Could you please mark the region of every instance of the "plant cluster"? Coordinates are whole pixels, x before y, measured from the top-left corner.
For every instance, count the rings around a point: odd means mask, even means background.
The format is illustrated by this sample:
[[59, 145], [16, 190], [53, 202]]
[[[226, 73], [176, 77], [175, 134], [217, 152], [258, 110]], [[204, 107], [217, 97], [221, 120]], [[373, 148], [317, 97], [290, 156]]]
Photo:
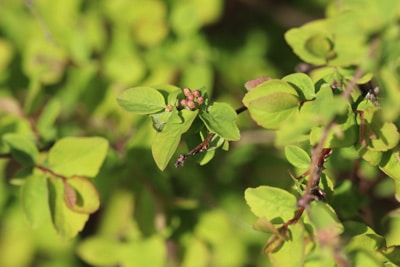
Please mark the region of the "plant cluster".
[[[326, 7], [326, 17], [286, 31], [284, 39], [301, 61], [294, 73], [283, 75], [260, 59], [271, 41], [255, 26], [247, 33], [240, 52], [229, 45], [217, 53], [214, 47], [222, 40], [203, 32], [213, 32], [212, 24], [221, 19], [224, 1], [208, 0], [172, 1], [150, 0], [85, 2], [80, 0], [43, 2], [5, 0], [0, 3], [0, 231], [0, 266], [58, 265], [77, 266], [82, 262], [97, 266], [342, 266], [400, 266], [400, 211], [395, 207], [400, 198], [400, 20], [400, 6], [396, 0], [359, 0], [333, 1]], [[273, 152], [261, 155], [260, 148], [243, 144], [248, 127], [273, 134]], [[247, 80], [241, 92], [230, 90], [214, 102], [215, 69], [220, 74], [219, 81], [228, 86], [242, 79]], [[283, 175], [274, 167], [284, 161]], [[144, 85], [127, 89], [132, 83]], [[20, 251], [21, 257], [15, 257], [14, 251]], [[221, 156], [219, 150], [230, 151]]]
[[[399, 74], [398, 56], [394, 57], [387, 49], [399, 41], [399, 9], [390, 8], [396, 3], [389, 1], [371, 6], [361, 12], [357, 8], [357, 3], [349, 2], [332, 5], [327, 19], [316, 21], [288, 31], [285, 38], [294, 51], [308, 66], [307, 73], [292, 73], [280, 79], [261, 77], [246, 83], [247, 92], [243, 98], [244, 107], [240, 110], [248, 110], [252, 118], [259, 126], [276, 131], [276, 145], [283, 148], [287, 159], [301, 175], [293, 177], [295, 186], [293, 191], [264, 186], [246, 189], [245, 198], [253, 213], [257, 216], [256, 229], [268, 232], [271, 236], [264, 248], [275, 266], [295, 266], [299, 260], [307, 264], [321, 265], [325, 262], [334, 262], [340, 266], [375, 266], [374, 263], [399, 265], [399, 249], [396, 244], [387, 244], [384, 238], [359, 222], [353, 221], [341, 221], [330, 204], [335, 194], [335, 180], [324, 169], [324, 164], [334, 150], [351, 151], [353, 159], [359, 158], [378, 168], [392, 179], [396, 197], [400, 198], [399, 183], [400, 179], [399, 120], [400, 110], [393, 100], [400, 97], [398, 78]], [[176, 117], [165, 117], [162, 112], [152, 116], [163, 116], [166, 127], [158, 132], [153, 142], [153, 156], [160, 169], [164, 169], [177, 148], [182, 135], [188, 132], [188, 136], [199, 135], [202, 142], [187, 154], [180, 155], [175, 166], [180, 168], [187, 156], [194, 155], [198, 152], [206, 153], [212, 140], [219, 138], [221, 144], [239, 139], [239, 131], [235, 124], [236, 114], [228, 104], [208, 102], [201, 111], [188, 113], [177, 111]], [[141, 114], [159, 112], [168, 103], [174, 103], [181, 92], [177, 89], [167, 91], [162, 87], [130, 88], [119, 97], [119, 104], [127, 110]], [[150, 93], [159, 94], [158, 102], [154, 101], [155, 97], [150, 98], [143, 110], [139, 110], [138, 96]], [[182, 100], [192, 110], [191, 94], [186, 87], [182, 92], [188, 99]], [[376, 19], [378, 23], [368, 23], [365, 13]], [[341, 238], [351, 238], [350, 242], [342, 244]], [[358, 229], [364, 227], [369, 230], [359, 233]], [[379, 88], [383, 88], [382, 93], [378, 95]], [[149, 107], [159, 106], [158, 110]], [[374, 87], [375, 81], [380, 87]], [[285, 257], [289, 252], [293, 256]], [[168, 137], [160, 139], [164, 135]]]

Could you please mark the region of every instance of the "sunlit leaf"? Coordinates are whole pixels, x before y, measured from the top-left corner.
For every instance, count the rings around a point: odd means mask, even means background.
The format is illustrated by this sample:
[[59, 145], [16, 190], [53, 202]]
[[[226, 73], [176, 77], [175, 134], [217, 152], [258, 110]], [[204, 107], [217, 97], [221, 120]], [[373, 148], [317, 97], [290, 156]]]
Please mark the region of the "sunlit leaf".
[[257, 217], [263, 217], [270, 218], [271, 221], [277, 223], [282, 223], [292, 218], [297, 210], [296, 204], [296, 200], [295, 196], [286, 191], [282, 189], [273, 187], [265, 186], [260, 186], [256, 188], [250, 188], [246, 189], [245, 194], [245, 199], [251, 210]]
[[70, 239], [76, 236], [83, 228], [88, 218], [87, 214], [78, 213], [73, 211], [66, 206], [64, 199], [64, 183], [61, 179], [52, 177], [48, 179], [49, 203], [53, 224], [58, 234], [62, 237], [66, 239]]
[[66, 137], [56, 142], [49, 152], [48, 159], [51, 170], [58, 174], [63, 175], [68, 177], [76, 175], [90, 177], [95, 177], [99, 171], [104, 160], [108, 149], [108, 142], [106, 139], [99, 137]]
[[198, 111], [181, 110], [181, 116], [183, 119], [183, 123], [168, 123], [161, 132], [157, 133], [153, 141], [152, 148], [152, 154], [155, 161], [160, 170], [164, 170], [174, 154], [179, 144], [182, 134], [186, 132], [190, 127], [197, 116]]
[[215, 132], [223, 138], [227, 140], [231, 140], [235, 141], [240, 139], [240, 133], [238, 128], [235, 122], [237, 115], [235, 111], [231, 106], [225, 103], [219, 103], [217, 102], [210, 106], [206, 112], [200, 113], [200, 117], [210, 132]]
[[101, 266], [111, 266], [116, 265], [121, 262], [124, 250], [122, 250], [123, 244], [112, 238], [100, 236], [96, 236], [84, 240], [80, 242], [77, 248], [77, 252], [80, 257], [87, 263], [94, 265]]
[[5, 134], [2, 139], [4, 143], [6, 143], [10, 148], [11, 154], [21, 163], [25, 165], [32, 165], [36, 162], [39, 152], [35, 144], [29, 137], [19, 134]]
[[26, 177], [23, 184], [21, 188], [21, 197], [23, 210], [26, 217], [31, 227], [35, 229], [42, 225], [45, 220], [49, 218], [48, 197], [47, 185], [45, 176], [40, 174], [33, 174], [30, 176]]
[[309, 155], [301, 148], [297, 146], [291, 145], [293, 146], [286, 146], [285, 149], [285, 155], [288, 161], [297, 168], [306, 169], [310, 167], [311, 160]]
[[290, 74], [282, 78], [282, 80], [288, 83], [294, 88], [295, 88], [298, 93], [302, 98], [304, 100], [312, 100], [315, 96], [315, 90], [314, 85], [310, 77], [307, 75], [303, 73], [293, 73], [295, 74]]
[[139, 114], [145, 115], [146, 114], [150, 114], [158, 112], [164, 109], [166, 105], [165, 100], [162, 94], [157, 90], [151, 87], [135, 87], [126, 90], [120, 94], [117, 100], [120, 106], [122, 106], [125, 110]]
[[320, 201], [316, 201], [311, 203], [311, 207], [309, 211], [310, 220], [316, 228], [318, 230], [328, 230], [335, 233], [337, 235], [343, 232], [343, 226], [340, 222], [335, 212], [332, 207], [325, 203]]
[[389, 176], [394, 179], [399, 180], [400, 180], [400, 148], [397, 148], [397, 149], [390, 151], [384, 153], [382, 159], [382, 160], [379, 165], [379, 168]]
[[293, 225], [287, 230], [290, 232], [290, 240], [285, 241], [282, 245], [280, 249], [279, 249], [274, 252], [267, 254], [273, 266], [278, 267], [285, 267], [289, 266], [294, 267], [300, 267], [304, 266], [305, 251], [304, 232], [304, 227], [302, 223], [297, 223]]
[[69, 178], [65, 181], [64, 188], [64, 198], [67, 206], [73, 211], [81, 213], [90, 214], [94, 212], [99, 208], [100, 204], [99, 194], [96, 188], [90, 180], [84, 177], [74, 176]]

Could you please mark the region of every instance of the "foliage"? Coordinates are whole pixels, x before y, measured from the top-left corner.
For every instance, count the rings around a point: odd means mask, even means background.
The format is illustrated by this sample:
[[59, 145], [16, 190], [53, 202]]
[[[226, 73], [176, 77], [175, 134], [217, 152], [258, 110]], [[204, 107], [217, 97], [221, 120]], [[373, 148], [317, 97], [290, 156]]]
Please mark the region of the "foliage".
[[[361, 0], [333, 1], [326, 5], [326, 17], [284, 31], [278, 24], [274, 26], [301, 61], [295, 73], [285, 68], [296, 63], [262, 59], [266, 50], [281, 57], [290, 56], [282, 44], [277, 46], [262, 28], [272, 22], [263, 14], [253, 21], [253, 11], [247, 7], [241, 28], [232, 31], [245, 39], [241, 41], [228, 29], [238, 19], [226, 10], [242, 5], [220, 0], [163, 1], [151, 0], [86, 2], [82, 1], [27, 1], [23, 3], [8, 0], [0, 2], [0, 215], [0, 266], [79, 266], [83, 262], [95, 266], [331, 266], [400, 266], [399, 213], [395, 208], [400, 197], [400, 146], [399, 141], [400, 89], [400, 7], [395, 0]], [[307, 1], [303, 7], [315, 7], [319, 1]], [[20, 251], [21, 257], [15, 257], [12, 251]], [[233, 90], [242, 85], [246, 90]]]

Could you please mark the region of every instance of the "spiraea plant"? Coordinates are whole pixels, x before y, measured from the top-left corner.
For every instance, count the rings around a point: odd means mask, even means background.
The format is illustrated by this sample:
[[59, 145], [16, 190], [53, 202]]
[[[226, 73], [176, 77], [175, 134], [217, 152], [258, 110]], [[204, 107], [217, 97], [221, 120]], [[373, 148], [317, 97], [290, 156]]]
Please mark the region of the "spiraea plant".
[[[284, 152], [287, 160], [294, 168], [288, 174], [294, 179], [291, 191], [263, 185], [245, 190], [245, 200], [252, 211], [258, 218], [254, 225], [254, 229], [269, 233], [264, 249], [274, 266], [383, 266], [396, 266], [400, 264], [399, 241], [387, 240], [373, 230], [363, 218], [349, 220], [339, 215], [344, 207], [337, 204], [340, 196], [337, 180], [325, 166], [334, 152], [341, 161], [364, 161], [387, 176], [392, 182], [393, 193], [400, 202], [400, 147], [399, 143], [400, 87], [400, 50], [395, 48], [400, 46], [400, 7], [396, 1], [336, 1], [328, 8], [327, 18], [311, 22], [286, 32], [285, 39], [304, 63], [300, 64], [297, 72], [281, 78], [254, 77], [245, 84], [247, 91], [242, 100], [244, 106], [236, 109], [225, 103], [215, 102], [209, 99], [204, 88], [194, 90], [167, 85], [131, 88], [119, 95], [118, 102], [127, 111], [151, 116], [156, 133], [152, 147], [152, 153], [157, 166], [164, 170], [172, 158], [176, 157], [175, 166], [180, 168], [191, 155], [200, 164], [204, 164], [213, 158], [216, 149], [228, 149], [228, 142], [240, 140], [240, 132], [235, 122], [239, 113], [246, 111], [259, 126], [276, 132], [275, 145]], [[182, 140], [186, 142], [191, 150], [185, 154], [176, 155], [176, 149]], [[357, 210], [359, 201], [344, 204]], [[356, 177], [346, 177], [353, 182]]]

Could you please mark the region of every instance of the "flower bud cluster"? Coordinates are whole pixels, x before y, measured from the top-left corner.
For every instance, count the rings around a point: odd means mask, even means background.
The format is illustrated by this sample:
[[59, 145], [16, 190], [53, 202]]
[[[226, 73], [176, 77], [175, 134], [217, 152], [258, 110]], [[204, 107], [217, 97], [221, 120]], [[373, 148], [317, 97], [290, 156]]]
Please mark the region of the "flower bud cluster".
[[183, 91], [185, 98], [180, 101], [180, 105], [184, 108], [191, 110], [193, 110], [197, 108], [204, 103], [204, 98], [205, 97], [201, 96], [201, 91], [196, 89], [196, 90], [193, 91], [189, 88], [184, 88]]

